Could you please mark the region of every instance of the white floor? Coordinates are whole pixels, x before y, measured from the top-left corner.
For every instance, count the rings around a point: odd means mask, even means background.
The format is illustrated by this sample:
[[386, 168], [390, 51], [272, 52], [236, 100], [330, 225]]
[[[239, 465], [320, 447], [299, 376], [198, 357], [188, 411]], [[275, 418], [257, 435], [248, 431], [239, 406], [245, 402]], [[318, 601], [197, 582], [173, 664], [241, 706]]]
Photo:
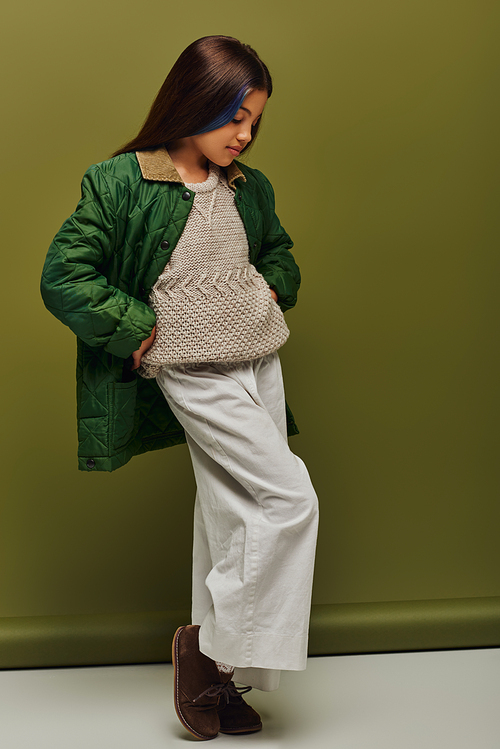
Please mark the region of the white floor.
[[[247, 699], [261, 714], [265, 728], [260, 733], [233, 737], [220, 734], [212, 745], [227, 749], [256, 746], [260, 749], [275, 747], [301, 747], [311, 749], [500, 749], [500, 649], [465, 650], [310, 658], [306, 672], [284, 672], [280, 689], [272, 693], [251, 691]], [[179, 724], [172, 705], [172, 666], [168, 664], [35, 670], [0, 671], [0, 749], [170, 749], [198, 741]]]

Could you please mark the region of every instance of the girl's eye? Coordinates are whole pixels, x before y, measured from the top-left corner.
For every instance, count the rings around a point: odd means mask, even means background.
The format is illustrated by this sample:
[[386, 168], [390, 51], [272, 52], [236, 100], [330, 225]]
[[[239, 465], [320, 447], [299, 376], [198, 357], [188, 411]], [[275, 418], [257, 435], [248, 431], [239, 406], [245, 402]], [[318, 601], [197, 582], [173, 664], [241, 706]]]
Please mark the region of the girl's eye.
[[233, 123], [238, 123], [242, 122], [242, 119], [233, 119]]

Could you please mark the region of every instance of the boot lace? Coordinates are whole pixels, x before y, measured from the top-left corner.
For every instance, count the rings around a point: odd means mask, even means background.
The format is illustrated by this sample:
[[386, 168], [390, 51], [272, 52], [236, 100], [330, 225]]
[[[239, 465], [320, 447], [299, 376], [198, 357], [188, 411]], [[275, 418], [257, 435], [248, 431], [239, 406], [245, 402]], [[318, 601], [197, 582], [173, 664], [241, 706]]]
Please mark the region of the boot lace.
[[205, 696], [210, 697], [218, 697], [218, 703], [220, 703], [221, 699], [225, 699], [226, 706], [230, 702], [237, 702], [241, 699], [241, 695], [249, 692], [252, 688], [251, 686], [243, 687], [236, 687], [233, 681], [229, 681], [231, 682], [212, 685], [192, 701], [195, 702]]

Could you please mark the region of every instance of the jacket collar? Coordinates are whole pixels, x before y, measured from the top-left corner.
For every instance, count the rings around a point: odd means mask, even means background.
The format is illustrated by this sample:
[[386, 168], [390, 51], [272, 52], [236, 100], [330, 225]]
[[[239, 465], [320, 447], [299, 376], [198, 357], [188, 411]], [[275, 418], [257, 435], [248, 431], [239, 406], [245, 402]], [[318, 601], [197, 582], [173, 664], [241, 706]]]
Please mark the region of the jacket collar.
[[[163, 145], [153, 150], [136, 151], [136, 156], [141, 170], [142, 176], [145, 180], [176, 182], [181, 184], [185, 184], [176, 169], [166, 148]], [[236, 179], [241, 178], [246, 182], [246, 179], [244, 175], [234, 162], [233, 162], [225, 169], [229, 186], [233, 189], [236, 189], [234, 183]]]

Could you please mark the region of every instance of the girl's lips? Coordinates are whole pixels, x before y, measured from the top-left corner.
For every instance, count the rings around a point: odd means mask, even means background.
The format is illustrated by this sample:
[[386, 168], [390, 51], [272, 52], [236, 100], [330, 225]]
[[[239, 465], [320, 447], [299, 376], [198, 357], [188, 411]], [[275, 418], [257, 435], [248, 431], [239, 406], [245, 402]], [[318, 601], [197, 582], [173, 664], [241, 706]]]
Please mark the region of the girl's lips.
[[239, 155], [240, 151], [240, 150], [231, 147], [227, 147], [228, 149], [232, 154], [236, 156]]

